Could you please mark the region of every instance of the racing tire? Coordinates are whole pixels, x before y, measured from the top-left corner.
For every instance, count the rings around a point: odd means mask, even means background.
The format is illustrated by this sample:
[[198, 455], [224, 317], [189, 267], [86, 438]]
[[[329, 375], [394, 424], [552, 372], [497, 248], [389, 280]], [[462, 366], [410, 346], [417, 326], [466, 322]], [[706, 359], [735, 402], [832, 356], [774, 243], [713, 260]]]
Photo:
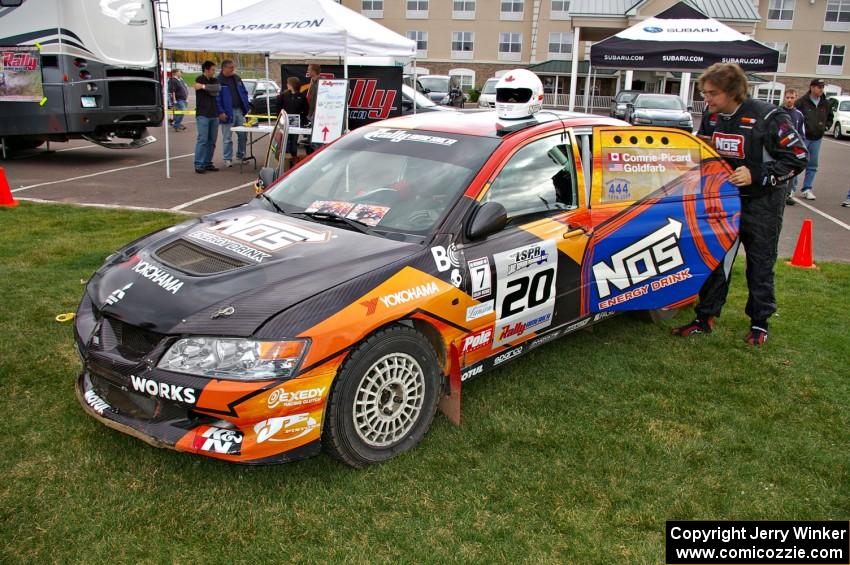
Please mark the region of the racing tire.
[[352, 467], [359, 468], [385, 461], [415, 447], [422, 439], [429, 428], [436, 412], [439, 397], [441, 377], [436, 353], [425, 337], [409, 327], [393, 326], [376, 333], [361, 343], [348, 357], [333, 384], [326, 409], [322, 440], [325, 449], [331, 456]]
[[833, 135], [835, 139], [841, 139], [843, 136], [840, 123], [836, 123], [833, 128]]

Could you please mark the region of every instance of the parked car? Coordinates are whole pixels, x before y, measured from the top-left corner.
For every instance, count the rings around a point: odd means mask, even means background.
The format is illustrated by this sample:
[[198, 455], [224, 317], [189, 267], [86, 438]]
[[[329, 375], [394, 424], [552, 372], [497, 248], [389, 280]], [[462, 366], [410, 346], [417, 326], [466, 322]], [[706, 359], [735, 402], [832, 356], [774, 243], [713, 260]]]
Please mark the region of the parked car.
[[248, 93], [249, 101], [249, 113], [266, 115], [267, 109], [266, 98], [269, 101], [270, 115], [275, 116], [279, 113], [279, 102], [280, 88], [274, 81], [270, 81], [253, 79], [242, 79]]
[[445, 106], [439, 105], [434, 102], [426, 95], [416, 91], [406, 84], [402, 84], [402, 115], [406, 115], [414, 113], [414, 106], [416, 113], [438, 111], [451, 111], [451, 109]]
[[419, 77], [420, 83], [427, 92], [427, 96], [433, 101], [438, 104], [448, 95], [451, 77], [447, 75], [423, 75]]
[[643, 91], [631, 90], [623, 90], [618, 92], [612, 100], [610, 108], [609, 115], [614, 118], [623, 119], [627, 108], [627, 103], [631, 102], [636, 96]]
[[834, 120], [832, 126], [832, 133], [837, 140], [843, 136], [850, 136], [850, 96], [846, 95], [830, 97], [829, 101], [832, 107], [834, 115]]
[[138, 239], [111, 255], [89, 279], [74, 321], [75, 343], [83, 364], [75, 389], [84, 411], [104, 425], [158, 446], [244, 464], [280, 463], [310, 456], [324, 450], [355, 468], [384, 461], [413, 448], [427, 432], [442, 396], [460, 412], [461, 385], [554, 340], [624, 311], [676, 308], [692, 300], [715, 267], [735, 257], [740, 213], [738, 190], [728, 180], [731, 169], [709, 145], [689, 133], [626, 125], [607, 117], [548, 111], [517, 120], [499, 119], [495, 111], [471, 112], [437, 112], [400, 117], [356, 129], [312, 155], [248, 203], [194, 218]]
[[[416, 91], [422, 94], [427, 95], [429, 91], [422, 85], [421, 81], [417, 79], [415, 82], [415, 87]], [[412, 88], [414, 88], [414, 80], [412, 75], [403, 75], [403, 84], [407, 85]]]
[[694, 127], [691, 111], [677, 95], [642, 93], [627, 103], [625, 121], [637, 125], [650, 125], [672, 127], [692, 132]]
[[494, 108], [496, 99], [496, 91], [495, 87], [499, 80], [498, 78], [489, 78], [483, 85], [478, 102], [480, 108]]

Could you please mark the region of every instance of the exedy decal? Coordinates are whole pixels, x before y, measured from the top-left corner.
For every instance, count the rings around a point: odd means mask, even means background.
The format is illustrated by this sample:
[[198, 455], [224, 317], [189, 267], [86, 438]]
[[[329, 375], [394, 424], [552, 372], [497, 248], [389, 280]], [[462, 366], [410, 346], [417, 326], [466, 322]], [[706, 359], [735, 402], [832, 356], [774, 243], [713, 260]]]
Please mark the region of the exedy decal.
[[668, 218], [668, 223], [645, 237], [612, 255], [610, 267], [604, 260], [594, 264], [592, 268], [600, 298], [606, 298], [612, 293], [610, 285], [623, 290], [659, 274], [670, 271], [682, 265], [684, 261], [678, 244], [682, 228], [682, 223], [672, 218]]

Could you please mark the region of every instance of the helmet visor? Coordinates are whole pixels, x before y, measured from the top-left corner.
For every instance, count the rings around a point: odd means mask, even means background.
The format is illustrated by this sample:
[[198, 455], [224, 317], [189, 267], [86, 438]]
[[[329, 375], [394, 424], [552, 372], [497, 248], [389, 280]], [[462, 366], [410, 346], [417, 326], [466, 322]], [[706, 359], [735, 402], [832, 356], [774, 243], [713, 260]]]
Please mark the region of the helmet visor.
[[496, 101], [503, 103], [526, 103], [530, 101], [532, 94], [531, 89], [525, 88], [497, 88], [496, 93]]

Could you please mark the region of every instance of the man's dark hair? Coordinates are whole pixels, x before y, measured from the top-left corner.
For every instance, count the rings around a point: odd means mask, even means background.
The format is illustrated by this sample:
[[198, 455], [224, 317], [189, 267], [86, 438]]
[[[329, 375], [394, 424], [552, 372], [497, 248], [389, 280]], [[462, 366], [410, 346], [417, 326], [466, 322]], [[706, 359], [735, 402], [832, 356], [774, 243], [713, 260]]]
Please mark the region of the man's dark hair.
[[207, 60], [203, 62], [202, 67], [202, 71], [206, 71], [216, 66], [216, 63], [212, 61], [208, 60]]
[[222, 59], [221, 66], [222, 69], [229, 66], [234, 66], [234, 64], [233, 60], [227, 59], [223, 60]]
[[698, 79], [698, 88], [703, 91], [705, 82], [710, 82], [726, 94], [731, 96], [739, 103], [744, 101], [747, 97], [748, 85], [746, 76], [739, 65], [732, 63], [715, 63], [706, 69]]
[[308, 71], [313, 71], [317, 73], [321, 73], [321, 65], [313, 63], [312, 63], [308, 65]]

